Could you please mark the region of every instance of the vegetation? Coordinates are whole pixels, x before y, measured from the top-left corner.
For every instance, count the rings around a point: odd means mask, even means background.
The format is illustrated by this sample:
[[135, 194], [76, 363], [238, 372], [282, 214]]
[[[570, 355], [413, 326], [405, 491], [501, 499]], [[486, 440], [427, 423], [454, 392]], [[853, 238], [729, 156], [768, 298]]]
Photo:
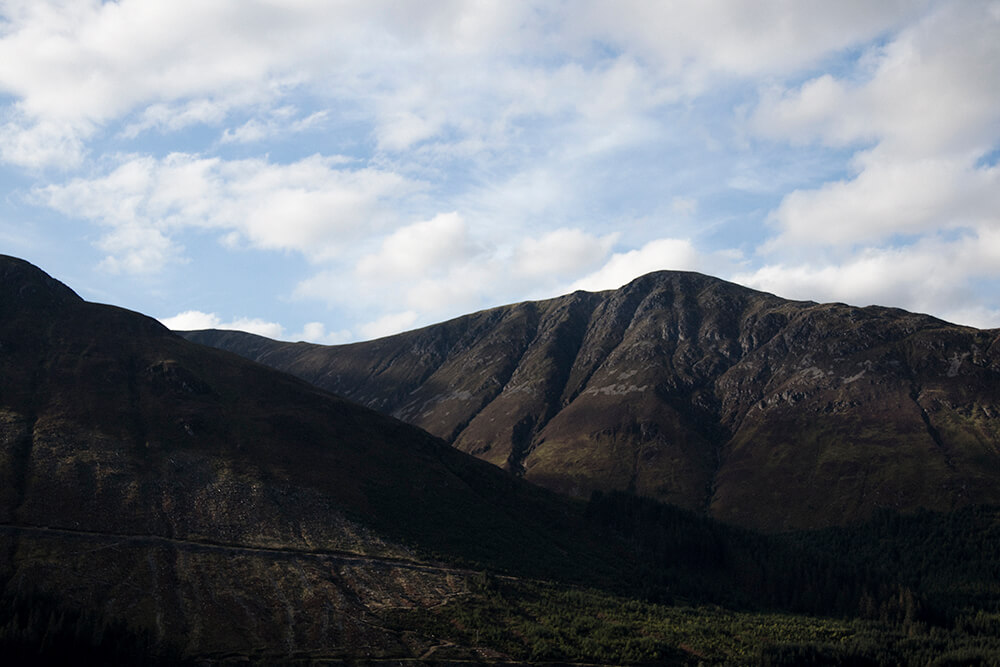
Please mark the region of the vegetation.
[[[880, 571], [883, 581], [920, 593], [922, 609], [920, 615], [931, 622], [950, 623], [969, 616], [990, 617], [1000, 612], [1000, 506], [969, 506], [949, 513], [938, 513], [923, 510], [904, 515], [889, 511], [878, 512], [870, 521], [854, 526], [789, 534], [782, 538], [810, 549], [836, 554], [845, 566], [854, 570]], [[882, 617], [886, 612], [867, 602], [861, 612], [866, 615]], [[1000, 630], [1000, 625], [993, 625], [994, 631]]]
[[866, 523], [850, 527], [767, 536], [739, 529], [655, 501], [622, 493], [594, 494], [585, 513], [592, 527], [635, 560], [635, 571], [622, 576], [610, 590], [520, 580], [483, 573], [471, 579], [467, 594], [435, 609], [395, 611], [387, 620], [393, 627], [415, 631], [444, 645], [475, 647], [506, 659], [529, 662], [582, 662], [612, 664], [892, 665], [1000, 665], [1000, 508], [970, 507], [948, 514], [924, 512], [906, 515], [885, 511]]
[[952, 665], [1000, 664], [1000, 637], [986, 628], [998, 618], [983, 619], [986, 625], [974, 630], [961, 624], [949, 628], [912, 626], [861, 619], [828, 618], [768, 612], [735, 611], [716, 606], [694, 605], [663, 605], [614, 596], [602, 592], [504, 580], [483, 576], [467, 595], [435, 610], [397, 611], [387, 619], [400, 629], [416, 630], [443, 642], [493, 649], [506, 659], [522, 661], [621, 664], [874, 665]]
[[44, 664], [84, 665], [91, 664], [119, 665], [126, 664], [179, 664], [181, 660], [179, 653], [152, 640], [148, 631], [128, 627], [125, 623], [104, 619], [91, 610], [80, 610], [65, 607], [51, 596], [29, 593], [7, 595], [0, 599], [0, 655], [5, 663], [13, 665]]

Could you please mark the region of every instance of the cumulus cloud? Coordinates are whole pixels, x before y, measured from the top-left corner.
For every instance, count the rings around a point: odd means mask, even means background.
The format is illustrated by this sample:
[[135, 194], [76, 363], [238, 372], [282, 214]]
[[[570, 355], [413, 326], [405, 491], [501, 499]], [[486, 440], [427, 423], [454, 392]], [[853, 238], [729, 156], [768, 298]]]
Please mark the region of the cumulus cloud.
[[419, 222], [403, 227], [384, 239], [379, 250], [360, 259], [356, 267], [356, 274], [365, 281], [376, 282], [414, 279], [469, 260], [482, 251], [470, 239], [466, 221], [456, 212], [437, 215], [430, 220]]
[[322, 301], [332, 306], [348, 307], [360, 312], [370, 312], [373, 303], [389, 314], [360, 329], [362, 335], [385, 335], [391, 329], [398, 331], [407, 326], [430, 323], [438, 319], [460, 315], [475, 309], [523, 299], [525, 294], [540, 298], [558, 295], [568, 279], [599, 266], [606, 260], [618, 235], [597, 236], [576, 228], [563, 228], [537, 236], [529, 236], [520, 241], [495, 235], [474, 240], [469, 223], [458, 213], [445, 213], [401, 228], [383, 239], [376, 250], [360, 258], [349, 273], [340, 269], [326, 269], [300, 282], [295, 289], [296, 298]]
[[1000, 94], [996, 87], [982, 84], [1000, 77], [1000, 46], [994, 38], [1000, 23], [999, 13], [986, 2], [944, 3], [915, 24], [906, 28], [884, 45], [871, 48], [859, 64], [858, 70], [841, 78], [826, 73], [790, 89], [775, 88], [766, 92], [752, 119], [756, 130], [767, 136], [792, 138], [801, 142], [817, 140], [835, 146], [875, 140], [900, 157], [917, 157], [929, 155], [960, 155], [982, 151], [983, 142], [992, 143], [998, 126]]
[[834, 146], [860, 146], [851, 164], [852, 176], [788, 194], [771, 216], [781, 233], [771, 247], [787, 244], [847, 244], [886, 239], [895, 234], [916, 234], [957, 227], [979, 228], [1000, 223], [1000, 171], [979, 161], [995, 147], [1000, 126], [1000, 89], [982, 82], [1000, 80], [1000, 42], [994, 38], [1000, 28], [1000, 14], [988, 3], [946, 3], [884, 45], [871, 49], [862, 60], [856, 78], [821, 75], [796, 88], [766, 92], [751, 121], [760, 135], [801, 143], [815, 141]]
[[[233, 109], [258, 106], [265, 109], [291, 91], [304, 88], [325, 96], [356, 99], [379, 117], [376, 135], [385, 149], [400, 150], [460, 118], [461, 109], [440, 116], [431, 111], [449, 109], [447, 101], [435, 106], [429, 101], [441, 97], [436, 89], [417, 90], [413, 107], [421, 113], [407, 113], [411, 106], [398, 106], [403, 115], [390, 113], [403, 82], [417, 80], [422, 67], [446, 64], [453, 75], [456, 71], [476, 72], [475, 58], [506, 42], [510, 46], [508, 31], [522, 23], [534, 10], [514, 3], [490, 2], [469, 6], [447, 2], [405, 6], [385, 0], [334, 3], [252, 4], [231, 0], [208, 3], [191, 0], [124, 0], [112, 3], [13, 0], [4, 4], [5, 27], [0, 37], [0, 90], [13, 95], [20, 122], [7, 124], [4, 132], [23, 149], [3, 151], [0, 156], [20, 164], [59, 164], [63, 160], [53, 152], [40, 150], [39, 135], [51, 136], [54, 123], [63, 128], [63, 140], [71, 146], [88, 141], [108, 123], [121, 118], [130, 119], [121, 134], [128, 139], [148, 130], [173, 131], [195, 123], [219, 124]], [[256, 120], [223, 134], [226, 141], [251, 140], [259, 130], [273, 132], [281, 119]], [[293, 132], [297, 122], [316, 123], [321, 117], [288, 121]], [[542, 42], [526, 38], [521, 47]], [[448, 73], [442, 72], [440, 81], [449, 81]]]
[[320, 322], [310, 322], [305, 324], [302, 331], [289, 337], [292, 341], [303, 341], [328, 345], [333, 345], [345, 343], [353, 340], [352, 333], [347, 329], [333, 331], [329, 331], [324, 323]]
[[797, 190], [787, 195], [771, 216], [783, 233], [771, 246], [795, 244], [846, 245], [885, 239], [895, 234], [914, 234], [959, 227], [1000, 226], [1000, 168], [975, 168], [969, 160], [932, 157], [901, 160], [880, 147], [857, 155], [854, 161], [858, 174], [854, 179], [829, 182], [814, 190]]
[[[0, 89], [13, 95], [24, 122], [7, 127], [8, 135], [37, 134], [56, 120], [65, 124], [69, 144], [90, 140], [103, 125], [117, 118], [132, 117], [123, 134], [130, 137], [150, 129], [172, 131], [194, 123], [220, 124], [234, 108], [270, 104], [296, 88], [356, 101], [373, 113], [377, 145], [385, 151], [402, 151], [432, 137], [506, 137], [516, 119], [546, 114], [571, 115], [587, 120], [590, 140], [636, 140], [636, 110], [677, 97], [679, 91], [701, 89], [706, 76], [717, 72], [747, 76], [799, 67], [830, 52], [875, 36], [919, 9], [919, 3], [820, 2], [586, 3], [542, 5], [496, 1], [476, 3], [427, 3], [405, 7], [388, 1], [276, 4], [265, 3], [129, 0], [113, 3], [64, 3], [20, 0], [4, 4], [7, 23], [0, 39]], [[224, 141], [248, 141], [271, 128], [271, 121], [253, 119], [223, 134]], [[5, 159], [53, 164], [61, 161], [49, 152], [4, 151]], [[637, 56], [612, 59], [594, 56], [597, 42]], [[552, 71], [524, 63], [565, 60], [566, 55], [577, 61]], [[531, 94], [533, 78], [543, 94]], [[653, 88], [649, 74], [660, 80]]]
[[385, 203], [418, 187], [398, 174], [370, 168], [352, 169], [342, 164], [344, 160], [316, 155], [290, 164], [277, 164], [261, 159], [229, 161], [176, 152], [160, 160], [149, 157], [131, 157], [102, 177], [72, 179], [69, 183], [45, 186], [34, 191], [35, 199], [69, 216], [88, 219], [108, 229], [97, 245], [111, 253], [106, 262], [117, 269], [137, 272], [158, 270], [181, 250], [170, 238], [186, 229], [222, 231], [230, 245], [244, 242], [255, 248], [297, 251], [315, 261], [336, 256], [344, 244], [393, 217]]
[[738, 283], [772, 292], [787, 298], [821, 301], [839, 301], [859, 305], [890, 305], [918, 312], [927, 312], [961, 324], [983, 327], [1000, 326], [997, 310], [981, 307], [971, 283], [978, 278], [1000, 279], [1000, 233], [995, 230], [949, 240], [931, 236], [908, 246], [882, 248], [870, 247], [839, 261], [832, 260], [803, 263], [790, 262], [769, 264], [755, 270], [732, 275], [732, 279]]
[[598, 35], [620, 47], [638, 51], [659, 71], [678, 78], [688, 89], [701, 90], [712, 76], [778, 74], [806, 67], [828, 54], [871, 39], [917, 14], [926, 6], [927, 2], [867, 2], [860, 0], [832, 3], [816, 0], [802, 2], [709, 0], [695, 3], [681, 2], [650, 3], [639, 0], [611, 3], [596, 1], [575, 4], [569, 20], [583, 38]]
[[240, 144], [255, 143], [284, 134], [293, 134], [315, 129], [322, 126], [329, 116], [329, 112], [325, 110], [314, 112], [305, 117], [295, 118], [297, 110], [293, 107], [285, 106], [274, 110], [265, 118], [251, 118], [237, 128], [226, 128], [218, 141], [223, 144], [235, 143]]
[[243, 331], [271, 338], [278, 339], [282, 338], [284, 327], [278, 323], [256, 318], [243, 317], [224, 322], [220, 316], [215, 313], [207, 313], [196, 310], [188, 310], [180, 313], [172, 317], [160, 318], [160, 322], [170, 329], [176, 331], [183, 331], [207, 329], [218, 329]]
[[364, 339], [374, 339], [390, 335], [404, 331], [411, 327], [418, 319], [418, 314], [413, 311], [405, 311], [401, 312], [387, 314], [375, 320], [362, 325], [360, 329]]
[[81, 162], [86, 152], [80, 129], [90, 127], [85, 123], [75, 124], [59, 120], [47, 119], [36, 121], [26, 120], [23, 115], [15, 112], [8, 115], [13, 118], [0, 126], [0, 158], [5, 162], [35, 170], [54, 164], [67, 168], [75, 167]]
[[689, 240], [665, 238], [651, 241], [639, 249], [615, 254], [598, 270], [572, 283], [571, 290], [599, 291], [617, 288], [644, 274], [660, 270], [693, 270], [701, 264], [700, 256]]
[[145, 108], [140, 115], [139, 119], [126, 125], [121, 132], [122, 137], [132, 139], [149, 129], [157, 129], [163, 132], [176, 131], [194, 125], [219, 123], [225, 118], [229, 110], [229, 104], [207, 99], [198, 99], [174, 104], [157, 103]]
[[157, 271], [170, 261], [178, 259], [183, 249], [174, 243], [156, 228], [138, 222], [126, 221], [117, 225], [96, 244], [99, 248], [108, 253], [101, 262], [99, 267], [113, 274], [147, 274]]
[[330, 331], [323, 322], [309, 322], [304, 325], [301, 331], [285, 335], [286, 328], [279, 323], [260, 318], [240, 317], [226, 321], [216, 313], [208, 313], [197, 310], [188, 310], [171, 317], [161, 318], [159, 321], [170, 329], [176, 331], [188, 331], [210, 329], [233, 330], [251, 333], [278, 340], [302, 341], [330, 345], [341, 344], [353, 340], [353, 335], [348, 329]]
[[579, 229], [561, 228], [537, 238], [529, 238], [522, 242], [516, 251], [514, 272], [526, 277], [557, 276], [561, 277], [577, 275], [594, 267], [605, 258], [620, 235], [616, 233], [595, 237]]

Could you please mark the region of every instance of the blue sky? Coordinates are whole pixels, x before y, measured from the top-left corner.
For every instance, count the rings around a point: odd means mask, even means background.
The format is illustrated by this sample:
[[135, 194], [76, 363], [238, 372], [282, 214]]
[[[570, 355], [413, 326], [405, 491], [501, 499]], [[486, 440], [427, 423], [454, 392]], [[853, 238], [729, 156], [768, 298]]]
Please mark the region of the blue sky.
[[0, 252], [28, 259], [90, 299], [138, 310], [177, 328], [230, 327], [284, 339], [339, 343], [385, 335], [501, 304], [619, 286], [640, 274], [659, 269], [695, 270], [791, 298], [896, 306], [979, 327], [1000, 327], [1000, 3], [912, 1], [476, 2], [189, 0], [0, 0]]

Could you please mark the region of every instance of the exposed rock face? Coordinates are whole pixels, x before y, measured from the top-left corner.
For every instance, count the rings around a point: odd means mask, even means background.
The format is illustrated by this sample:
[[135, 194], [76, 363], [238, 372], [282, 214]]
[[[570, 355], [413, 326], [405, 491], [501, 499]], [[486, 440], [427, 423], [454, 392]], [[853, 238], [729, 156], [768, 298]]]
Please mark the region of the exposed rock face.
[[772, 530], [842, 523], [865, 517], [876, 507], [949, 509], [968, 502], [1000, 502], [1000, 332], [954, 326], [928, 316], [884, 308], [793, 302], [695, 273], [664, 272], [647, 275], [616, 291], [575, 294], [488, 310], [415, 331], [368, 342], [341, 346], [282, 343], [240, 332], [185, 332], [188, 339], [236, 352], [418, 426], [487, 461], [524, 475], [527, 479], [571, 495], [585, 496], [595, 489], [627, 489], [744, 525]]
[[391, 630], [378, 620], [385, 609], [438, 604], [465, 587], [465, 572], [420, 557], [431, 551], [500, 566], [517, 544], [517, 558], [563, 561], [568, 547], [560, 543], [580, 528], [565, 502], [459, 452], [421, 430], [326, 393], [302, 381], [232, 355], [184, 341], [153, 320], [115, 307], [92, 305], [26, 262], [0, 255], [0, 587], [51, 593], [66, 603], [131, 622], [192, 657], [419, 657], [427, 647], [422, 637]]

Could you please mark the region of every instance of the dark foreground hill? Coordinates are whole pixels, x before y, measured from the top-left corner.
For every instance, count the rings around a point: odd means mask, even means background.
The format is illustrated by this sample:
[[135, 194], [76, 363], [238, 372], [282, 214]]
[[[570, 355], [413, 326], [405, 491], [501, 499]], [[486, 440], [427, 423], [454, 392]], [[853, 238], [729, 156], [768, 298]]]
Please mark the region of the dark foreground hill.
[[465, 590], [469, 566], [542, 577], [571, 577], [582, 572], [595, 581], [609, 552], [587, 538], [579, 508], [462, 453], [418, 429], [326, 393], [302, 381], [227, 353], [186, 342], [152, 319], [117, 308], [84, 302], [74, 292], [25, 262], [0, 255], [0, 582], [6, 595], [56, 597], [61, 604], [148, 630], [155, 642], [171, 644], [184, 656], [264, 655], [416, 657], [428, 641], [387, 627], [379, 615], [387, 609], [434, 606]]
[[298, 376], [321, 387], [426, 429], [465, 451], [563, 493], [587, 498], [592, 490], [627, 490], [746, 526], [773, 530], [837, 525], [866, 518], [877, 508], [950, 510], [971, 503], [1000, 503], [1000, 331], [954, 326], [934, 318], [893, 309], [790, 301], [699, 274], [665, 271], [644, 276], [618, 290], [598, 293], [577, 292], [560, 298], [495, 308], [422, 329], [372, 341], [341, 346], [283, 343], [236, 331], [184, 332], [187, 339], [226, 349]]

